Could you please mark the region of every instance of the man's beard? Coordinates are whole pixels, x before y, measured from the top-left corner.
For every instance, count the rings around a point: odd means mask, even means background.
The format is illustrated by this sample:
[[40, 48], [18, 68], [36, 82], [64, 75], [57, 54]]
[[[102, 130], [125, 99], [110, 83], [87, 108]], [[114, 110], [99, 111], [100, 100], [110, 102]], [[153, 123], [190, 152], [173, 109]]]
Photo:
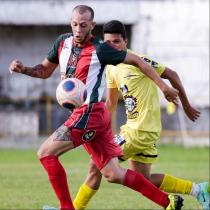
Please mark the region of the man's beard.
[[87, 37], [90, 35], [91, 29], [85, 34], [85, 35], [82, 41], [76, 43], [80, 44], [84, 44], [87, 40]]

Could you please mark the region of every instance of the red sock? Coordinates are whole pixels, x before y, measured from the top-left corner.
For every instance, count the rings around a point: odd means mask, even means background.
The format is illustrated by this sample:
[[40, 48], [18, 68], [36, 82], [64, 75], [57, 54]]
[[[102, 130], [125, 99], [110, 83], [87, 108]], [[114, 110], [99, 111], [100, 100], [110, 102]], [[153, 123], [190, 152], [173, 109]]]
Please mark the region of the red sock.
[[132, 171], [128, 169], [125, 175], [124, 181], [123, 185], [124, 185], [134, 190], [139, 192], [145, 196], [146, 197], [158, 204], [166, 209], [166, 207], [168, 207], [170, 200], [169, 202], [168, 194], [165, 193], [160, 190], [150, 182], [142, 175], [139, 173]]
[[59, 199], [60, 203], [61, 210], [74, 210], [73, 204], [71, 199], [70, 194], [68, 187], [66, 174], [64, 169], [60, 163], [57, 156], [48, 156], [46, 157], [40, 159], [40, 160], [43, 166], [47, 172], [48, 174], [49, 180], [56, 194], [58, 199]]

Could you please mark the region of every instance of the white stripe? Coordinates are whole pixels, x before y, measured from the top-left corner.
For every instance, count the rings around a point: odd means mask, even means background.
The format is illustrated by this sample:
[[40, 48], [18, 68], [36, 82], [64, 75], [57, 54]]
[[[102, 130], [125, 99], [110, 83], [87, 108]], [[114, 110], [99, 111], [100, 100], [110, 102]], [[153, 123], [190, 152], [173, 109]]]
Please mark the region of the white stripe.
[[60, 63], [60, 71], [61, 75], [65, 75], [66, 73], [66, 69], [69, 58], [71, 53], [72, 45], [72, 39], [73, 37], [72, 36], [70, 37], [66, 39], [65, 39], [63, 47], [61, 51], [59, 63]]
[[[96, 84], [98, 80], [98, 76], [100, 72], [101, 65], [96, 54], [96, 51], [93, 51], [92, 54], [91, 60], [88, 73], [86, 80], [87, 97], [85, 103], [86, 104], [88, 104], [90, 101], [90, 97], [92, 93], [93, 89]], [[98, 100], [100, 102], [102, 98], [106, 85], [105, 76], [105, 72], [104, 70], [101, 83], [98, 90], [99, 91], [99, 95]]]

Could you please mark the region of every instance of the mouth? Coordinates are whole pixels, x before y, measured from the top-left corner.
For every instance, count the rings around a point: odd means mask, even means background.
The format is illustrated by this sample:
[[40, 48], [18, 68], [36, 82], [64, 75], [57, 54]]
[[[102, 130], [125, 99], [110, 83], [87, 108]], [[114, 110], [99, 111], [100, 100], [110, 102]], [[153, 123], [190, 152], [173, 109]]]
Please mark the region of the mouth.
[[78, 42], [82, 42], [83, 40], [84, 39], [80, 36], [75, 36], [75, 40]]

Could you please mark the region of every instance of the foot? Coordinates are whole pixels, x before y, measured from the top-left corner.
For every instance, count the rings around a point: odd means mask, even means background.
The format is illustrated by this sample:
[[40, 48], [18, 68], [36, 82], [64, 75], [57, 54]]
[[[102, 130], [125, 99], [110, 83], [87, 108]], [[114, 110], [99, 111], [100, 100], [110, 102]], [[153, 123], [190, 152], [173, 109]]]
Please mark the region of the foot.
[[59, 210], [57, 208], [45, 205], [46, 206], [43, 206], [42, 210]]
[[198, 185], [200, 189], [199, 193], [198, 194], [197, 199], [201, 206], [202, 206], [203, 210], [210, 210], [210, 186], [208, 182], [202, 182], [204, 183], [199, 183]]
[[172, 195], [171, 193], [168, 197], [170, 201], [170, 202], [167, 208], [165, 209], [168, 210], [181, 210], [183, 205], [183, 200], [184, 200], [181, 196], [177, 195]]

